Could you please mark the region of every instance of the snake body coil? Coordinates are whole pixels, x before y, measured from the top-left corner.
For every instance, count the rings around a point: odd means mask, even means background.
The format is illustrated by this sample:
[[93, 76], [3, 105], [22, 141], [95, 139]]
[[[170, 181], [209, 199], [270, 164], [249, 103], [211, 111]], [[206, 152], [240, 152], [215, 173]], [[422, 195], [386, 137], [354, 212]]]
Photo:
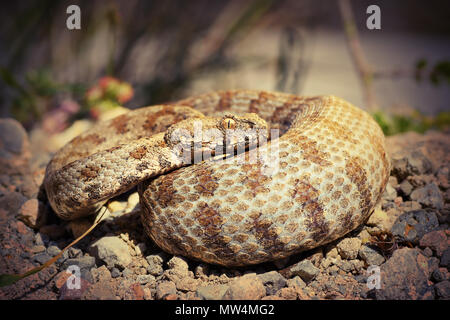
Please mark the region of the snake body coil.
[[[44, 182], [49, 200], [56, 213], [64, 219], [72, 219], [91, 213], [109, 198], [120, 193], [138, 183], [143, 225], [149, 236], [162, 248], [168, 252], [226, 266], [248, 265], [281, 258], [331, 242], [356, 228], [368, 218], [384, 190], [388, 180], [390, 167], [382, 131], [369, 114], [341, 99], [333, 96], [305, 97], [265, 91], [236, 90], [216, 92], [190, 98], [168, 105], [137, 109], [100, 125], [76, 138], [58, 152], [48, 165]], [[247, 153], [221, 160], [211, 159], [169, 172], [169, 168], [179, 167], [161, 139], [161, 135], [173, 124], [188, 118], [200, 118], [204, 115], [220, 115], [225, 112], [242, 113], [255, 113], [269, 123], [272, 129], [279, 129], [281, 136], [258, 148], [258, 154], [267, 155], [249, 163]]]

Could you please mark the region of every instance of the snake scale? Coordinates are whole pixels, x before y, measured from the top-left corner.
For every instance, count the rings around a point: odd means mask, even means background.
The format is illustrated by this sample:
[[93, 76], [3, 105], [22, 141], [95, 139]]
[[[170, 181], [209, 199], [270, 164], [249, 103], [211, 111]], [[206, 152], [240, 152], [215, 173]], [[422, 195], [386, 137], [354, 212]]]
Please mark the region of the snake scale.
[[[382, 130], [368, 113], [335, 96], [306, 97], [283, 93], [252, 90], [231, 90], [214, 92], [192, 97], [173, 103], [136, 109], [97, 125], [74, 139], [57, 152], [47, 167], [44, 184], [50, 204], [59, 217], [69, 220], [94, 213], [108, 199], [137, 185], [140, 198], [142, 222], [146, 233], [165, 251], [210, 263], [226, 266], [244, 266], [278, 259], [331, 242], [356, 228], [367, 220], [381, 196], [388, 181], [390, 166]], [[174, 125], [182, 128], [194, 119], [199, 119], [211, 127], [237, 126], [267, 130], [266, 124], [273, 130], [279, 130], [279, 137], [255, 148], [258, 156], [249, 162], [250, 150], [227, 159], [214, 157], [185, 167], [174, 154], [167, 142], [167, 132], [173, 132]]]

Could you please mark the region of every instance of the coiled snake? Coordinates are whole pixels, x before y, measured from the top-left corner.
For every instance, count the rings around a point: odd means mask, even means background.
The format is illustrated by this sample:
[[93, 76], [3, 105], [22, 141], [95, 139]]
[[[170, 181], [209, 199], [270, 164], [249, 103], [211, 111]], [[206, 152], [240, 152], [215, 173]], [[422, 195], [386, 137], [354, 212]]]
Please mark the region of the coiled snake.
[[[52, 208], [62, 218], [68, 220], [94, 213], [106, 200], [137, 185], [140, 197], [142, 221], [147, 234], [165, 251], [224, 266], [240, 266], [278, 259], [331, 242], [356, 228], [368, 218], [384, 190], [389, 177], [390, 165], [381, 129], [368, 113], [335, 96], [306, 97], [266, 91], [236, 90], [215, 92], [185, 99], [171, 104], [136, 109], [111, 120], [97, 125], [74, 139], [57, 152], [47, 167], [44, 185]], [[218, 156], [186, 166], [186, 158], [175, 152], [171, 140], [191, 146], [200, 142], [185, 140], [178, 135], [168, 136], [181, 128], [191, 133], [194, 120], [202, 121], [203, 128], [216, 128], [222, 134], [226, 128], [250, 130], [267, 133], [266, 121], [270, 127], [273, 139], [255, 149], [255, 136], [246, 137], [246, 145], [252, 150], [227, 159]], [[225, 147], [214, 139], [217, 151]], [[257, 151], [251, 162], [250, 155], [253, 151]], [[200, 144], [203, 150], [209, 142]], [[279, 139], [274, 135], [279, 130]]]

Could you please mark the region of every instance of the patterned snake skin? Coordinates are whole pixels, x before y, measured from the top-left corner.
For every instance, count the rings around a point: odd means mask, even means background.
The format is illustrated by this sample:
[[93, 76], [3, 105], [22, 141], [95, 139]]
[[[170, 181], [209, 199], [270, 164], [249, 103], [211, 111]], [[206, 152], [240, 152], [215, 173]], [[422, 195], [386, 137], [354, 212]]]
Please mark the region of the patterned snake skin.
[[[95, 212], [107, 199], [127, 190], [138, 183], [143, 224], [147, 234], [165, 251], [224, 266], [242, 266], [278, 259], [328, 243], [346, 234], [367, 220], [381, 196], [388, 181], [390, 166], [382, 131], [370, 115], [336, 96], [305, 97], [275, 92], [243, 90], [215, 92], [190, 98], [169, 105], [149, 107], [135, 110], [104, 123], [77, 137], [59, 151], [48, 165], [44, 183], [50, 203], [57, 214], [64, 219], [72, 219]], [[256, 160], [250, 162], [250, 151], [228, 159], [211, 159], [168, 172], [170, 167], [181, 167], [172, 157], [162, 137], [170, 126], [186, 119], [206, 116], [220, 116], [229, 111], [235, 114], [256, 113], [269, 124], [272, 131], [278, 129], [281, 136], [251, 151], [257, 151]]]

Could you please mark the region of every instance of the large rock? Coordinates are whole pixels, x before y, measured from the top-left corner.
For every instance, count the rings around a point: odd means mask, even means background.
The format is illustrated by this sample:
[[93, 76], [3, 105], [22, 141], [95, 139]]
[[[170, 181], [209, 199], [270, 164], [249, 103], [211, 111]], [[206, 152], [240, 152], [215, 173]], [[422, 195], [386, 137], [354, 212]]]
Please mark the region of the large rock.
[[110, 269], [114, 267], [125, 268], [132, 260], [131, 254], [130, 254], [128, 246], [125, 242], [118, 237], [114, 236], [106, 236], [91, 244], [89, 248], [90, 253], [95, 257], [100, 260], [104, 262]]
[[418, 249], [403, 248], [395, 251], [390, 259], [380, 267], [380, 289], [375, 289], [375, 294], [377, 299], [386, 300], [401, 300], [434, 299], [434, 292], [428, 281], [429, 276], [428, 261], [426, 257], [421, 254]]

